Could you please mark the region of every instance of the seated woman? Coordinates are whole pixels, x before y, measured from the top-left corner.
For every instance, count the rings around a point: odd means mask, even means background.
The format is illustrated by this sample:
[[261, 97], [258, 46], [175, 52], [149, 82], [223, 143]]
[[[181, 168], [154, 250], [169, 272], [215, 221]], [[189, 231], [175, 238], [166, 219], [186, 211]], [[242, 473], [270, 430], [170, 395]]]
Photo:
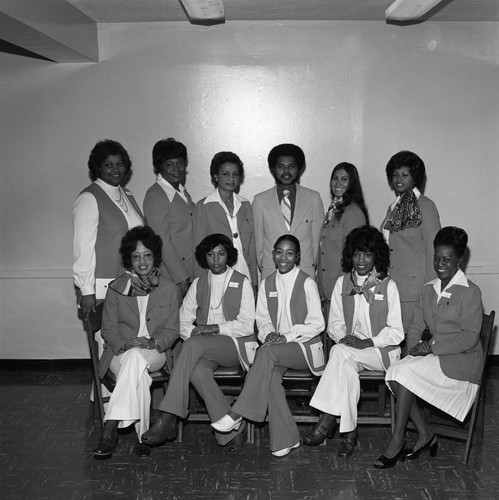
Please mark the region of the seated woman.
[[382, 234], [373, 226], [363, 226], [352, 231], [347, 236], [342, 254], [342, 264], [345, 274], [337, 280], [332, 293], [328, 325], [328, 334], [337, 343], [331, 348], [330, 358], [312, 399], [310, 405], [323, 412], [317, 425], [302, 439], [306, 445], [317, 445], [334, 436], [336, 428], [336, 416], [340, 417], [340, 432], [343, 436], [338, 453], [339, 457], [346, 458], [351, 455], [357, 440], [357, 406], [360, 395], [360, 385], [358, 373], [363, 370], [386, 370], [392, 362], [400, 358], [400, 344], [404, 338], [399, 295], [396, 284], [387, 274], [389, 263], [389, 249]]
[[295, 236], [287, 234], [278, 238], [274, 245], [273, 258], [278, 271], [265, 278], [260, 287], [257, 303], [256, 320], [259, 332], [258, 336], [263, 345], [258, 349], [255, 361], [247, 376], [243, 390], [227, 415], [211, 425], [220, 433], [231, 432], [241, 426], [243, 417], [249, 420], [263, 422], [268, 410], [270, 441], [270, 448], [274, 456], [283, 457], [301, 444], [298, 429], [287, 404], [281, 378], [288, 369], [302, 370], [309, 368], [315, 375], [320, 375], [324, 368], [323, 346], [319, 334], [323, 331], [324, 325], [319, 296], [316, 283], [298, 267], [300, 260], [300, 244]]
[[[392, 467], [398, 460], [415, 459], [429, 449], [431, 457], [436, 455], [438, 444], [437, 438], [428, 427], [416, 402], [417, 396], [460, 421], [464, 420], [476, 396], [479, 379], [484, 359], [480, 338], [480, 333], [483, 314], [480, 288], [467, 279], [459, 267], [467, 245], [468, 238], [465, 231], [456, 227], [444, 227], [437, 234], [433, 242], [434, 250], [433, 264], [437, 278], [425, 284], [411, 324], [407, 333], [409, 356], [387, 370], [386, 379], [396, 399], [395, 427], [390, 441], [382, 456], [374, 463], [374, 467], [382, 469]], [[416, 427], [418, 438], [413, 449], [405, 449], [405, 429], [409, 416]], [[430, 330], [431, 340], [421, 342], [421, 336], [426, 327]]]
[[[247, 370], [253, 358], [257, 345], [254, 335], [254, 319], [255, 313], [254, 298], [251, 285], [247, 278], [232, 268], [237, 261], [238, 253], [229, 238], [222, 234], [213, 234], [203, 239], [196, 248], [195, 255], [197, 261], [202, 268], [208, 270], [199, 278], [195, 279], [183, 301], [180, 311], [181, 336], [185, 341], [172, 373], [166, 394], [160, 406], [160, 417], [142, 437], [143, 441], [149, 444], [159, 444], [167, 440], [174, 440], [177, 434], [177, 417], [186, 418], [188, 414], [189, 396], [189, 383], [192, 383], [204, 401], [211, 420], [215, 421], [225, 415], [230, 408], [223, 393], [214, 379], [213, 373], [219, 366], [230, 367], [240, 364]], [[217, 435], [218, 445], [225, 446], [229, 454], [239, 453], [244, 440], [244, 428], [240, 428], [227, 435]]]
[[[103, 354], [99, 362], [99, 373], [102, 378], [109, 368], [116, 376], [116, 384], [104, 417], [105, 423], [98, 445], [94, 450], [94, 457], [108, 457], [112, 455], [118, 440], [117, 429], [134, 424], [138, 438], [135, 451], [141, 457], [149, 456], [150, 449], [141, 443], [140, 436], [149, 428], [150, 410], [150, 387], [152, 380], [147, 372], [159, 370], [167, 363], [170, 370], [172, 367], [171, 348], [178, 338], [179, 324], [178, 306], [179, 300], [177, 288], [170, 280], [159, 275], [156, 268], [161, 264], [162, 248], [162, 240], [148, 227], [139, 226], [128, 231], [122, 239], [120, 250], [123, 265], [128, 271], [110, 284], [104, 305], [101, 334], [105, 342]], [[131, 287], [132, 275], [138, 278], [148, 287], [149, 293], [143, 296], [133, 297], [127, 295]]]

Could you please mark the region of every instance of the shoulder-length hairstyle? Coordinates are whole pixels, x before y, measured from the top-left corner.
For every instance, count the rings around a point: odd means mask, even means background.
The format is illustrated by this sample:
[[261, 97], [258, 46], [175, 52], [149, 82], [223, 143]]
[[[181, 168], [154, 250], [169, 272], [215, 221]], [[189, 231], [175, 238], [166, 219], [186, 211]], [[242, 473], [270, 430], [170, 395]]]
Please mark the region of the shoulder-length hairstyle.
[[353, 256], [356, 251], [373, 253], [374, 258], [374, 265], [378, 278], [383, 279], [387, 276], [390, 263], [390, 252], [389, 247], [385, 240], [384, 236], [375, 227], [366, 225], [354, 229], [347, 235], [343, 249], [342, 256], [342, 268], [345, 273], [351, 272], [353, 268]]
[[230, 238], [223, 234], [216, 233], [207, 236], [198, 244], [195, 250], [195, 257], [200, 267], [204, 269], [209, 269], [206, 258], [206, 255], [217, 246], [222, 245], [227, 252], [227, 265], [231, 267], [237, 262], [238, 252], [234, 246]]
[[160, 174], [162, 164], [167, 160], [175, 158], [183, 158], [186, 168], [188, 164], [188, 155], [186, 146], [173, 138], [159, 140], [154, 146], [152, 152], [153, 169], [155, 174]]
[[154, 267], [158, 267], [161, 265], [162, 257], [162, 245], [163, 245], [161, 237], [155, 233], [149, 226], [137, 226], [127, 231], [121, 241], [120, 249], [119, 249], [122, 260], [122, 264], [125, 269], [130, 270], [132, 269], [132, 263], [131, 254], [136, 250], [138, 242], [142, 242], [143, 245], [153, 253], [154, 262], [153, 263]]
[[[348, 188], [343, 196], [343, 200], [341, 204], [338, 205], [335, 214], [335, 220], [340, 221], [345, 210], [349, 205], [353, 203], [359, 206], [365, 217], [367, 226], [369, 223], [369, 217], [365, 202], [363, 193], [357, 168], [353, 164], [346, 162], [342, 162], [335, 166], [332, 172], [330, 180], [330, 190], [331, 188], [331, 183], [334, 175], [338, 170], [343, 169], [349, 177], [349, 184]], [[333, 195], [332, 190], [331, 191], [331, 195]]]
[[114, 140], [106, 139], [98, 142], [91, 151], [88, 161], [88, 167], [90, 174], [91, 181], [97, 180], [99, 169], [104, 161], [110, 156], [120, 156], [125, 166], [126, 171], [125, 175], [129, 174], [132, 164], [129, 155], [125, 148], [118, 142]]

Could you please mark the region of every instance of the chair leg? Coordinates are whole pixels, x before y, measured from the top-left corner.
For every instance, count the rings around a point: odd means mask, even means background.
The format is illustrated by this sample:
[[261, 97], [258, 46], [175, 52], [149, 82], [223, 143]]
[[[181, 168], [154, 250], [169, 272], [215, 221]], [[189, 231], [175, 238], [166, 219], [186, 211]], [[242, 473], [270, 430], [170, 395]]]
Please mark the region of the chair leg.
[[178, 430], [177, 437], [175, 441], [178, 443], [182, 443], [183, 441], [183, 424], [182, 420], [179, 419], [178, 422]]
[[391, 426], [391, 430], [393, 434], [395, 427], [395, 400], [394, 396], [390, 391], [390, 406]]

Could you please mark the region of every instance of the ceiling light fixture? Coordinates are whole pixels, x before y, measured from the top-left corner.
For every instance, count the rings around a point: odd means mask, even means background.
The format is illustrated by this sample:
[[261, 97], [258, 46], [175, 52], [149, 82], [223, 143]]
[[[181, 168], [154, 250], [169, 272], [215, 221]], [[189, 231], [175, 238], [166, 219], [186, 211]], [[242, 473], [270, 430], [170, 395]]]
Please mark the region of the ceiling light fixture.
[[420, 20], [424, 15], [444, 0], [396, 0], [385, 10], [385, 16], [387, 21], [403, 22]]
[[196, 24], [216, 24], [225, 22], [224, 9], [222, 0], [179, 0], [191, 23]]

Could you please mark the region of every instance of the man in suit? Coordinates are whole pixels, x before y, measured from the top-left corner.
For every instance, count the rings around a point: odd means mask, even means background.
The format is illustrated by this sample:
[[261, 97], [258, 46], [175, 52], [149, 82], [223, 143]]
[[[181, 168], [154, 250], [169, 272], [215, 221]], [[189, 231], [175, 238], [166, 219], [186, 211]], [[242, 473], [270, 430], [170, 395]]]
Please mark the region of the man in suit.
[[321, 228], [324, 216], [323, 202], [318, 192], [299, 186], [299, 180], [305, 169], [305, 156], [301, 148], [293, 144], [282, 144], [273, 148], [268, 155], [268, 165], [276, 183], [274, 187], [256, 195], [253, 204], [255, 231], [255, 239], [257, 251], [257, 262], [263, 279], [270, 275], [275, 269], [272, 255], [273, 245], [280, 236], [287, 233], [297, 237], [301, 246], [301, 269], [315, 279], [315, 268]]

